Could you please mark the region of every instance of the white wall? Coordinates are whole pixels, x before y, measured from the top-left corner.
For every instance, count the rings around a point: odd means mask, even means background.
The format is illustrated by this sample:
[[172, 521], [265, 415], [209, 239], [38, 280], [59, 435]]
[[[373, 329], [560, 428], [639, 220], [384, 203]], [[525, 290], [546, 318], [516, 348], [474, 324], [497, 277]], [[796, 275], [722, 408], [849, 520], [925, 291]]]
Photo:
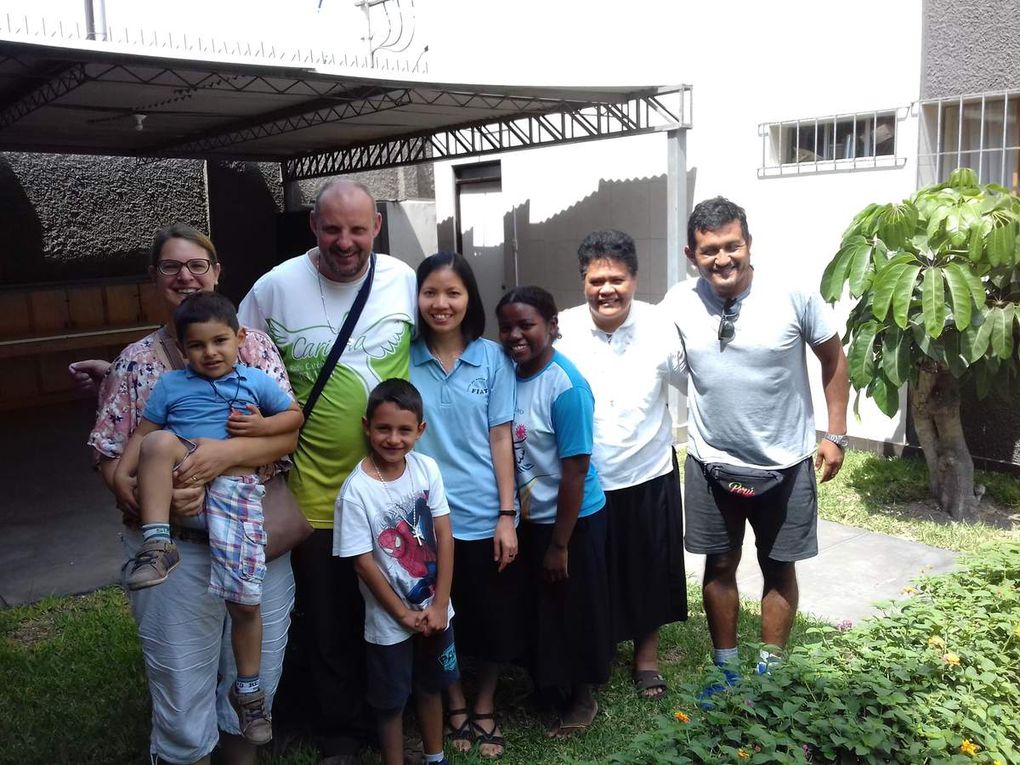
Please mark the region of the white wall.
[[[916, 182], [917, 121], [912, 105], [918, 97], [921, 55], [921, 1], [913, 0], [895, 3], [862, 0], [847, 14], [845, 7], [801, 0], [781, 4], [729, 2], [679, 4], [679, 22], [674, 26], [671, 66], [641, 72], [643, 84], [692, 83], [695, 127], [687, 133], [690, 203], [722, 193], [746, 208], [753, 240], [753, 259], [756, 267], [781, 270], [794, 282], [815, 289], [825, 266], [838, 247], [840, 235], [852, 216], [869, 202], [898, 200], [913, 192]], [[656, 298], [665, 288], [665, 208], [666, 140], [663, 134], [504, 154], [500, 157], [508, 214], [517, 208], [522, 282], [535, 281], [549, 288], [565, 306], [581, 302], [574, 255], [580, 239], [593, 228], [618, 227], [638, 239], [643, 299]], [[759, 179], [756, 172], [763, 162], [759, 123], [899, 108], [898, 153], [908, 159], [902, 167]], [[861, 421], [850, 421], [852, 435], [903, 442], [903, 418], [887, 419], [866, 399], [861, 399]], [[450, 161], [436, 164], [437, 219], [452, 218], [454, 186]], [[641, 60], [646, 40], [616, 38], [608, 49], [634, 63]], [[661, 18], [647, 14], [642, 21], [661, 46]], [[527, 57], [514, 58], [514, 81], [529, 80]], [[825, 427], [824, 399], [816, 389], [815, 404], [819, 426]], [[836, 307], [841, 324], [851, 304]]]
[[400, 202], [386, 201], [383, 222], [387, 232], [389, 253], [399, 258], [415, 269], [425, 257], [437, 252], [437, 230], [435, 205], [432, 201], [412, 200], [405, 200]]
[[[537, 149], [502, 155], [502, 186], [507, 218], [506, 231], [513, 232], [513, 216], [517, 220], [519, 284], [540, 284], [551, 291], [561, 309], [583, 301], [576, 259], [577, 248], [583, 235], [597, 228], [621, 228], [637, 240], [641, 265], [638, 298], [658, 301], [664, 292], [666, 243], [665, 194], [665, 135], [659, 134], [552, 149]], [[464, 162], [437, 162], [435, 173], [437, 218], [441, 223], [454, 217], [454, 185], [453, 166]], [[608, 151], [614, 143], [627, 147], [625, 151]], [[508, 262], [513, 257], [507, 244]]]

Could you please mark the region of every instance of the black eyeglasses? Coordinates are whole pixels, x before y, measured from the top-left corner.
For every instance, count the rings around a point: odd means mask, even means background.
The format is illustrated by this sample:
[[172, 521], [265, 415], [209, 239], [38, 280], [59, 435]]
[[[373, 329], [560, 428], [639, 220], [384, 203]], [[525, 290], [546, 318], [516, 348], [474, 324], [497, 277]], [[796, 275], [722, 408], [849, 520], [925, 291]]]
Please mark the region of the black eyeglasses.
[[733, 339], [735, 332], [735, 322], [739, 315], [739, 308], [737, 305], [736, 300], [731, 298], [726, 300], [722, 312], [718, 329], [718, 340], [721, 342], [727, 342]]
[[182, 263], [176, 260], [162, 260], [157, 262], [156, 267], [157, 271], [162, 275], [167, 276], [175, 276], [179, 274], [182, 268], [186, 266], [189, 272], [194, 275], [202, 275], [208, 272], [212, 265], [211, 261], [207, 259], [193, 259]]

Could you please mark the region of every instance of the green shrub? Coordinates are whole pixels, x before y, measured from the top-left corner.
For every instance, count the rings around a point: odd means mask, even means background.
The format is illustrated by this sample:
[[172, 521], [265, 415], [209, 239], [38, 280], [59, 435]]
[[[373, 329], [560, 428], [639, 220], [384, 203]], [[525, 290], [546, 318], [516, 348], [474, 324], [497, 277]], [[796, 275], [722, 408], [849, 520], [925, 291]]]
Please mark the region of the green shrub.
[[949, 574], [920, 579], [912, 589], [915, 595], [901, 605], [882, 603], [883, 614], [849, 630], [818, 626], [808, 629], [807, 643], [790, 648], [786, 662], [768, 677], [747, 676], [731, 692], [714, 696], [715, 708], [703, 712], [694, 701], [700, 686], [686, 685], [683, 692], [691, 703], [606, 761], [617, 763], [908, 763], [1020, 763], [1020, 543], [998, 543], [984, 547], [961, 562], [960, 569]]

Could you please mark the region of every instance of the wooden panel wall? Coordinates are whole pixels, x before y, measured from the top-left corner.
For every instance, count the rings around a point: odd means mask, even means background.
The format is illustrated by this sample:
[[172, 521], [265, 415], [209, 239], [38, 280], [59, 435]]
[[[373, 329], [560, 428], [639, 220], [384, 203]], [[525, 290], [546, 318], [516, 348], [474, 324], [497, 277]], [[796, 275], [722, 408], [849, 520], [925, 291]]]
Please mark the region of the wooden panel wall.
[[92, 283], [0, 292], [0, 364], [4, 365], [0, 379], [0, 410], [29, 407], [75, 398], [66, 366], [73, 361], [89, 358], [113, 359], [124, 346], [150, 332], [163, 321], [163, 308], [152, 284], [148, 281], [128, 283]]

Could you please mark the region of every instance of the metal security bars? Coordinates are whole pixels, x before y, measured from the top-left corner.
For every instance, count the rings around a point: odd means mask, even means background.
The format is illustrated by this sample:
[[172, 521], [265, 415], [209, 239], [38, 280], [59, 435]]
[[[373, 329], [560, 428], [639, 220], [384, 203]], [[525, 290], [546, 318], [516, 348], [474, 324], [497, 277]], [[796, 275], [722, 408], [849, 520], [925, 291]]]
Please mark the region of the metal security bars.
[[998, 91], [921, 102], [921, 131], [918, 164], [918, 186], [945, 181], [955, 169], [966, 166], [976, 171], [980, 183], [994, 183], [1020, 194], [1020, 91]]
[[414, 135], [344, 147], [335, 150], [297, 158], [283, 162], [284, 181], [289, 181], [406, 165], [435, 160], [500, 153], [552, 144], [559, 144], [670, 130], [690, 128], [692, 117], [691, 86], [684, 85], [635, 95], [625, 101], [599, 103], [580, 106], [565, 102], [546, 112], [510, 115], [499, 120], [465, 124], [441, 131], [423, 131]]
[[778, 176], [903, 166], [907, 159], [898, 155], [898, 109], [884, 110], [759, 124], [759, 133], [762, 143], [762, 164], [758, 171], [759, 178]]

